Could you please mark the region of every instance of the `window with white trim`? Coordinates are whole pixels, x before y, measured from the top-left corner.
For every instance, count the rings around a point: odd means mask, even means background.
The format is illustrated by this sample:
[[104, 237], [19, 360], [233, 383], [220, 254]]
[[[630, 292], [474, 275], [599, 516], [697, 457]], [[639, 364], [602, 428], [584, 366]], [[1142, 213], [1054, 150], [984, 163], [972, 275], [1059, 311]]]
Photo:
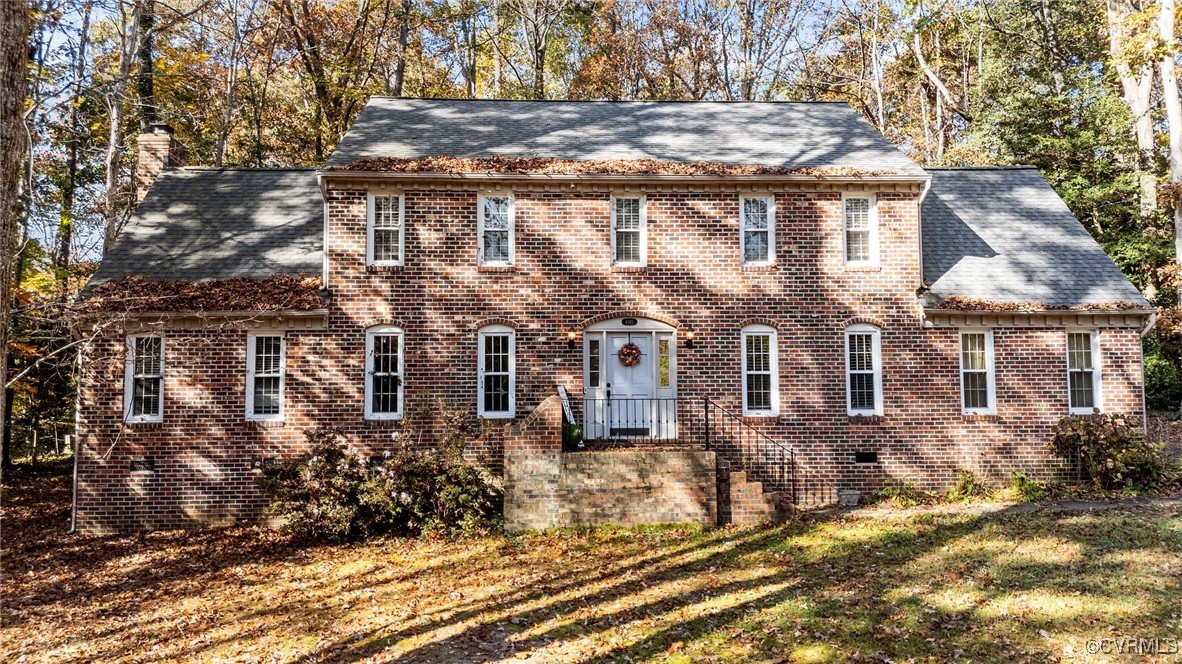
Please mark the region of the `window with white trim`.
[[633, 198], [613, 197], [611, 201], [611, 216], [613, 264], [624, 266], [645, 266], [647, 257], [646, 199], [642, 196]]
[[860, 324], [849, 327], [845, 332], [847, 413], [851, 415], [882, 415], [882, 368], [880, 331], [873, 326]]
[[845, 260], [847, 264], [858, 265], [872, 265], [878, 262], [878, 234], [875, 199], [873, 196], [847, 196], [843, 198], [844, 242]]
[[764, 266], [774, 263], [775, 257], [774, 229], [775, 223], [774, 199], [770, 197], [740, 197], [741, 253], [743, 265]]
[[965, 331], [960, 333], [960, 361], [962, 405], [963, 412], [967, 414], [977, 413], [990, 414], [996, 412], [995, 397], [995, 376], [993, 352], [993, 331]]
[[479, 230], [478, 239], [479, 261], [480, 265], [505, 266], [512, 265], [514, 254], [514, 208], [512, 195], [488, 195], [479, 197], [478, 203], [479, 213]]
[[285, 351], [284, 336], [280, 334], [248, 333], [247, 367], [246, 416], [248, 420], [264, 421], [271, 420], [282, 420], [284, 416], [283, 406]]
[[130, 335], [127, 339], [127, 356], [125, 368], [125, 422], [163, 422], [163, 400], [164, 396], [163, 383], [163, 354], [164, 342], [162, 337], [157, 335]]
[[742, 329], [743, 405], [743, 415], [748, 416], [773, 416], [777, 414], [779, 402], [776, 332], [773, 328], [763, 325], [751, 325]]
[[366, 330], [365, 387], [365, 418], [373, 420], [386, 419], [398, 419], [402, 417], [404, 398], [403, 371], [404, 346], [402, 329], [392, 326], [376, 326]]
[[403, 265], [405, 206], [404, 197], [400, 195], [371, 194], [368, 198], [367, 231], [367, 264], [393, 266]]
[[511, 418], [515, 416], [515, 334], [512, 328], [499, 325], [493, 325], [480, 329], [478, 336], [478, 415], [488, 418]]
[[1102, 408], [1101, 397], [1099, 339], [1098, 334], [1092, 330], [1083, 332], [1068, 332], [1067, 337], [1067, 354], [1069, 406], [1071, 414], [1090, 414]]

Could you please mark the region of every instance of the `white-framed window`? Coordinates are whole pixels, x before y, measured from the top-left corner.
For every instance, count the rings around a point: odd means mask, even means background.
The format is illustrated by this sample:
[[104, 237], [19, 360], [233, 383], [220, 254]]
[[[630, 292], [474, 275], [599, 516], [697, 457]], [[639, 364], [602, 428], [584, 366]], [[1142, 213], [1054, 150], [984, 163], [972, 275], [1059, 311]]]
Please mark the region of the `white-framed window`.
[[779, 398], [776, 332], [773, 328], [763, 325], [750, 325], [742, 329], [742, 357], [743, 379], [742, 392], [744, 416], [774, 416], [778, 414]]
[[1102, 410], [1100, 341], [1098, 331], [1079, 331], [1067, 333], [1067, 358], [1069, 407], [1071, 414], [1090, 414], [1098, 410]]
[[847, 413], [850, 415], [881, 415], [883, 411], [881, 342], [880, 331], [871, 325], [858, 324], [850, 327], [845, 331], [846, 379]]
[[383, 266], [400, 266], [404, 264], [405, 206], [404, 195], [369, 194], [368, 199], [367, 222], [367, 264]]
[[996, 412], [994, 355], [993, 350], [993, 332], [988, 330], [980, 331], [969, 330], [960, 332], [960, 361], [962, 409], [965, 414], [977, 413], [992, 414]]
[[254, 421], [279, 421], [284, 419], [284, 396], [285, 339], [282, 333], [252, 333], [248, 333], [247, 346], [246, 419]]
[[773, 197], [751, 197], [741, 196], [740, 201], [740, 239], [742, 264], [750, 266], [765, 266], [775, 263], [775, 206]]
[[494, 266], [509, 266], [513, 264], [514, 256], [514, 198], [508, 194], [482, 195], [478, 197], [478, 252], [479, 264]]
[[510, 326], [492, 325], [481, 329], [478, 334], [478, 415], [487, 418], [511, 418], [515, 416], [515, 332]]
[[401, 328], [385, 325], [370, 327], [366, 332], [365, 383], [365, 418], [373, 420], [401, 418], [403, 413], [404, 395], [403, 377], [404, 373], [404, 336]]
[[162, 336], [151, 334], [136, 334], [127, 336], [127, 356], [125, 366], [125, 383], [124, 418], [126, 422], [163, 422], [164, 381], [164, 340]]
[[645, 266], [647, 261], [647, 203], [645, 195], [637, 197], [611, 197], [611, 237], [613, 264], [621, 266]]
[[876, 265], [878, 261], [878, 223], [876, 209], [876, 200], [874, 196], [848, 195], [843, 197], [843, 239], [845, 262], [851, 265]]

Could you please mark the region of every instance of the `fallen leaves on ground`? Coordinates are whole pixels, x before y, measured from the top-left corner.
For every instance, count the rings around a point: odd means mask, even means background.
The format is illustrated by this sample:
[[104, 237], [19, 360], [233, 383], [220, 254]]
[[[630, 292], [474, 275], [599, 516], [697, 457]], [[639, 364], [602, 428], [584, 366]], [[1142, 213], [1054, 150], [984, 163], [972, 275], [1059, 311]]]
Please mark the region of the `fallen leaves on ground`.
[[1159, 508], [1118, 509], [1092, 514], [1041, 512], [917, 516], [904, 519], [812, 517], [779, 527], [707, 529], [689, 527], [607, 528], [452, 541], [391, 539], [356, 545], [303, 547], [267, 529], [239, 528], [161, 532], [102, 538], [68, 535], [69, 478], [7, 474], [3, 492], [2, 589], [0, 596], [0, 660], [19, 662], [291, 661], [507, 662], [1032, 661], [1086, 656], [1085, 639], [1117, 636], [1172, 637], [1182, 628], [1182, 511], [1175, 502]]

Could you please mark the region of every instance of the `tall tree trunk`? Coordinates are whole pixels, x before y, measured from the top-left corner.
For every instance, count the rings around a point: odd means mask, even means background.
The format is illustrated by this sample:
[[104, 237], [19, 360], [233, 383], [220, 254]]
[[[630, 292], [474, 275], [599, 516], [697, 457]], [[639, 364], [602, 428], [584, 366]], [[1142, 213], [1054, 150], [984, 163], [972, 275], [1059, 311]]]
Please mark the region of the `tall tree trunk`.
[[[0, 2], [0, 387], [7, 385], [8, 347], [12, 299], [12, 286], [21, 183], [20, 170], [26, 146], [27, 132], [23, 122], [27, 89], [28, 48], [31, 31], [31, 18], [28, 4], [22, 0], [17, 2]], [[0, 413], [8, 409], [12, 393], [5, 389], [0, 390]], [[7, 467], [10, 462], [8, 445], [4, 444], [0, 456], [0, 467]]]
[[155, 25], [155, 0], [143, 0], [138, 23], [139, 46], [137, 52], [138, 69], [136, 89], [140, 113], [140, 126], [142, 132], [146, 132], [151, 124], [157, 120], [157, 111], [154, 93], [154, 64], [153, 33]]
[[1140, 211], [1143, 216], [1151, 215], [1157, 208], [1156, 183], [1152, 170], [1155, 147], [1155, 140], [1151, 114], [1151, 97], [1153, 82], [1153, 62], [1146, 57], [1134, 68], [1132, 63], [1135, 59], [1126, 50], [1126, 22], [1130, 8], [1125, 4], [1125, 0], [1107, 0], [1108, 31], [1110, 55], [1122, 86], [1122, 94], [1133, 118], [1138, 154], [1136, 168], [1139, 173], [1140, 193]]
[[411, 12], [413, 7], [412, 0], [403, 0], [399, 21], [398, 52], [395, 64], [394, 79], [392, 86], [392, 94], [397, 97], [403, 96], [406, 65], [406, 57], [409, 44], [409, 24]]
[[66, 165], [66, 179], [62, 190], [61, 209], [55, 261], [61, 279], [65, 280], [67, 288], [62, 289], [63, 299], [68, 293], [68, 274], [72, 254], [75, 200], [77, 185], [79, 146], [83, 129], [80, 125], [79, 110], [85, 72], [91, 12], [91, 5], [87, 3], [84, 7], [77, 52], [75, 56], [74, 77], [71, 94], [69, 120], [70, 135], [68, 142]]
[[106, 178], [106, 196], [104, 204], [105, 222], [103, 255], [109, 251], [118, 234], [122, 215], [121, 190], [121, 176], [122, 160], [125, 152], [123, 131], [125, 118], [125, 107], [133, 60], [139, 50], [140, 13], [143, 7], [141, 0], [134, 0], [129, 8], [125, 0], [119, 0], [119, 20], [120, 27], [119, 61], [116, 76], [109, 89], [107, 101], [109, 108], [108, 141], [105, 158]]

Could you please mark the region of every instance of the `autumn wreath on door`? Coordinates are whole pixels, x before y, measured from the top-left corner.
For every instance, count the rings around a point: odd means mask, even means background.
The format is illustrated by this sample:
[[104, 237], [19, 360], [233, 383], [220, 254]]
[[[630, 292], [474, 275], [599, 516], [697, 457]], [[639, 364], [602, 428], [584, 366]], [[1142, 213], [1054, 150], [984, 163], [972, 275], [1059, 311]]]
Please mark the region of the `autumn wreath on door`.
[[639, 364], [642, 355], [641, 350], [635, 343], [626, 343], [620, 349], [618, 353], [618, 357], [621, 364], [626, 367], [633, 367]]

